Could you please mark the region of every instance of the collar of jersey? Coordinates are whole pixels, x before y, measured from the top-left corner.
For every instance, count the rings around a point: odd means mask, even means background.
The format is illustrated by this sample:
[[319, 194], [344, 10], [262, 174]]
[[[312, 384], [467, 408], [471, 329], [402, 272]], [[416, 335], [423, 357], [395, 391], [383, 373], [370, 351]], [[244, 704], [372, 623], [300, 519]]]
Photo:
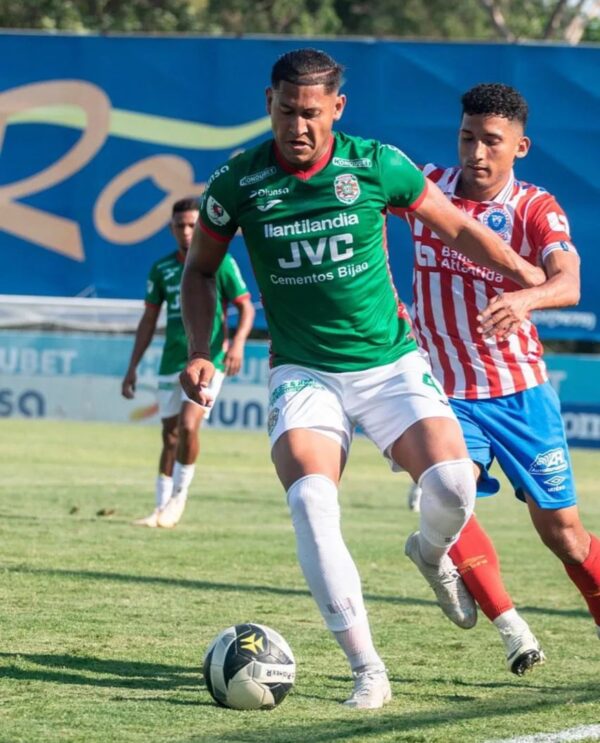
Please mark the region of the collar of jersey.
[[514, 193], [515, 183], [514, 171], [511, 171], [510, 177], [506, 184], [501, 190], [493, 199], [481, 202], [474, 202], [471, 200], [458, 197], [455, 192], [462, 170], [458, 168], [452, 181], [446, 186], [445, 193], [448, 195], [472, 203], [499, 204], [503, 204], [510, 200]]
[[293, 175], [302, 180], [307, 180], [314, 175], [326, 167], [331, 157], [334, 144], [334, 138], [332, 134], [328, 148], [323, 156], [308, 169], [305, 170], [297, 169], [287, 163], [280, 152], [275, 141], [273, 143], [274, 152], [278, 163], [281, 168], [288, 173]]

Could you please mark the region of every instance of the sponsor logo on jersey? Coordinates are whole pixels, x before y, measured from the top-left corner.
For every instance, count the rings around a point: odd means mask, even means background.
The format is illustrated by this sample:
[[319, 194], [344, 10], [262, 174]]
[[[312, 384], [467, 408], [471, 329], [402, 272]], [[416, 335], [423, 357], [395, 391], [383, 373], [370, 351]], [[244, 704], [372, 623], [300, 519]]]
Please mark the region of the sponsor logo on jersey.
[[558, 232], [565, 232], [569, 235], [569, 224], [566, 215], [555, 212], [551, 212], [547, 214], [547, 220], [551, 230]]
[[507, 211], [500, 207], [495, 206], [489, 208], [479, 216], [479, 220], [494, 232], [499, 235], [502, 239], [506, 240], [510, 238], [512, 224], [511, 221], [510, 216]]
[[207, 188], [219, 177], [223, 174], [229, 171], [229, 165], [223, 165], [212, 173], [207, 183]]
[[282, 199], [273, 199], [268, 201], [263, 204], [257, 204], [257, 209], [262, 212], [268, 211], [278, 204], [282, 203]]
[[207, 200], [206, 208], [208, 217], [213, 224], [221, 226], [227, 224], [230, 220], [230, 216], [221, 204], [210, 195]]
[[334, 178], [334, 188], [335, 194], [339, 201], [345, 204], [351, 204], [356, 201], [360, 194], [360, 187], [356, 176], [352, 174], [340, 174]]
[[329, 231], [358, 224], [359, 220], [358, 214], [352, 213], [339, 212], [335, 217], [316, 220], [307, 219], [297, 220], [295, 222], [282, 225], [278, 225], [271, 223], [264, 224], [264, 236], [267, 238], [295, 237], [313, 233]]
[[275, 188], [271, 189], [267, 188], [262, 188], [255, 190], [251, 192], [248, 198], [278, 197], [279, 196], [288, 195], [291, 190], [287, 187], [283, 187], [281, 188]]
[[568, 464], [564, 449], [560, 447], [538, 454], [535, 458], [529, 468], [529, 472], [534, 475], [541, 475], [543, 476], [552, 474], [562, 472], [568, 469]]
[[336, 157], [332, 158], [333, 166], [348, 168], [372, 168], [372, 161], [370, 158], [348, 159]]
[[263, 180], [276, 173], [276, 166], [271, 166], [255, 173], [245, 176], [240, 179], [239, 184], [242, 187], [252, 185], [257, 183]]

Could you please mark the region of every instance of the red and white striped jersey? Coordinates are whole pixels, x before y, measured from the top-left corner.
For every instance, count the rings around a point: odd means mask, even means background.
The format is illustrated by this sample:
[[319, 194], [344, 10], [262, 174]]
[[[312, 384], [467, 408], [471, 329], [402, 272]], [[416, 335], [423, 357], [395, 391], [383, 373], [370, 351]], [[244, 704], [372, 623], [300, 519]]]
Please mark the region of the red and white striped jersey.
[[[413, 323], [418, 340], [429, 354], [434, 373], [449, 396], [462, 399], [482, 399], [507, 395], [539, 385], [548, 379], [542, 357], [543, 350], [535, 327], [529, 319], [523, 322], [518, 331], [502, 342], [477, 333], [477, 315], [497, 293], [521, 288], [494, 270], [480, 266], [449, 247], [411, 213], [403, 213], [412, 230], [415, 253], [413, 279], [414, 300]], [[444, 169], [428, 164], [422, 171], [443, 190], [453, 203], [492, 229], [525, 259], [540, 266], [554, 249], [576, 252], [571, 240], [567, 218], [553, 196], [537, 186], [517, 181], [513, 176], [493, 201], [476, 203], [454, 195], [460, 172], [459, 168]]]

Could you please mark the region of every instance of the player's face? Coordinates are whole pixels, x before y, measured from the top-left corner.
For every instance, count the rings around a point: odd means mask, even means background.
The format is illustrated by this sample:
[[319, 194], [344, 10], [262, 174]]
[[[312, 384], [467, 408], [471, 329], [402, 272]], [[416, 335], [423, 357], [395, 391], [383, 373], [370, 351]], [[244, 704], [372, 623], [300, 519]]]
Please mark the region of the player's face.
[[267, 110], [270, 116], [274, 138], [281, 154], [290, 165], [299, 169], [308, 169], [325, 154], [329, 146], [334, 122], [340, 119], [347, 99], [337, 92], [327, 93], [322, 85], [310, 85], [300, 86], [282, 80], [277, 89], [268, 88], [266, 92], [267, 100]]
[[522, 123], [499, 116], [471, 115], [464, 114], [462, 120], [459, 135], [459, 157], [462, 170], [461, 179], [461, 188], [464, 196], [476, 200], [491, 200], [499, 193], [510, 177], [515, 158], [525, 157], [529, 149], [530, 141], [523, 133]]
[[190, 210], [188, 211], [178, 212], [173, 215], [171, 222], [171, 231], [177, 243], [178, 249], [185, 254], [189, 249], [191, 245], [194, 229], [200, 213], [196, 210]]

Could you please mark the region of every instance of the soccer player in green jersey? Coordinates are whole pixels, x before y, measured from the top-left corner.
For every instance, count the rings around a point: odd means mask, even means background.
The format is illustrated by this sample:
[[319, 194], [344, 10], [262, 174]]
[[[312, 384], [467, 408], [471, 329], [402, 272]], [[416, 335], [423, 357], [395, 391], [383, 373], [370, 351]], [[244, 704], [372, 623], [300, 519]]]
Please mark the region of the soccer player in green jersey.
[[[145, 311], [138, 325], [129, 366], [122, 382], [122, 395], [128, 399], [134, 398], [137, 366], [154, 336], [161, 307], [164, 301], [167, 307], [166, 335], [159, 370], [159, 412], [162, 423], [162, 449], [159, 462], [159, 474], [156, 481], [156, 502], [154, 511], [147, 517], [138, 520], [133, 523], [141, 526], [171, 528], [177, 524], [184, 510], [199, 450], [199, 427], [203, 419], [209, 416], [210, 410], [193, 402], [183, 393], [178, 378], [188, 359], [187, 340], [181, 317], [180, 292], [181, 275], [199, 213], [197, 199], [190, 198], [177, 201], [173, 206], [170, 228], [177, 244], [177, 250], [161, 259], [152, 266], [148, 280]], [[219, 267], [216, 278], [218, 308], [211, 325], [210, 354], [216, 370], [210, 386], [212, 396], [217, 397], [225, 375], [233, 375], [239, 372], [243, 360], [244, 344], [254, 321], [254, 309], [250, 300], [250, 295], [235, 261], [228, 255], [228, 260]], [[225, 307], [231, 302], [239, 311], [239, 322], [236, 332], [229, 345], [226, 340]]]
[[188, 396], [206, 405], [211, 399], [207, 388], [213, 373], [209, 347], [211, 318], [215, 305], [215, 275], [236, 230], [241, 227], [261, 292], [272, 343], [268, 426], [276, 472], [286, 492], [296, 537], [298, 559], [310, 589], [326, 623], [347, 656], [354, 679], [354, 690], [344, 704], [355, 709], [378, 709], [392, 697], [385, 667], [373, 644], [358, 572], [341, 534], [338, 488], [355, 428], [359, 425], [395, 469], [404, 468], [423, 488], [420, 531], [410, 536], [405, 550], [431, 584], [444, 611], [462, 628], [474, 626], [477, 609], [446, 553], [473, 510], [476, 483], [459, 424], [414, 339], [404, 309], [400, 313], [387, 260], [385, 226], [388, 207], [404, 205], [458, 250], [526, 285], [543, 283], [544, 273], [520, 259], [494, 233], [454, 207], [398, 148], [332, 131], [342, 114], [347, 99], [340, 92], [342, 69], [329, 55], [314, 49], [300, 49], [283, 55], [275, 64], [266, 97], [274, 137], [239, 155], [214, 173], [207, 186], [182, 283], [183, 315], [190, 343], [190, 362], [180, 377]]

